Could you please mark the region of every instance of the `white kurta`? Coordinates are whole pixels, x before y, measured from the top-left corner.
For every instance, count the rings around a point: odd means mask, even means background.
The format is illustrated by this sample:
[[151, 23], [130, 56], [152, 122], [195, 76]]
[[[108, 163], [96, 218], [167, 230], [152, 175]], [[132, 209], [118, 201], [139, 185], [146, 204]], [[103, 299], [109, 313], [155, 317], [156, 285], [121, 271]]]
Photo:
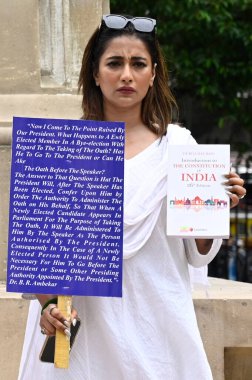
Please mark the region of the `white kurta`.
[[166, 204], [165, 200], [166, 184], [165, 162], [170, 143], [191, 144], [195, 142], [186, 129], [170, 125], [167, 136], [151, 145], [135, 157], [125, 162], [125, 224], [123, 278], [123, 298], [73, 297], [73, 303], [82, 321], [80, 331], [70, 355], [70, 366], [68, 370], [56, 369], [51, 365], [39, 362], [39, 354], [45, 338], [40, 332], [39, 322], [41, 309], [37, 301], [31, 301], [20, 371], [19, 380], [194, 380], [211, 380], [212, 377], [198, 329], [191, 294], [191, 288], [188, 263], [197, 267], [204, 266], [214, 258], [221, 244], [221, 240], [215, 240], [208, 255], [199, 255], [194, 239], [167, 238], [166, 233]]

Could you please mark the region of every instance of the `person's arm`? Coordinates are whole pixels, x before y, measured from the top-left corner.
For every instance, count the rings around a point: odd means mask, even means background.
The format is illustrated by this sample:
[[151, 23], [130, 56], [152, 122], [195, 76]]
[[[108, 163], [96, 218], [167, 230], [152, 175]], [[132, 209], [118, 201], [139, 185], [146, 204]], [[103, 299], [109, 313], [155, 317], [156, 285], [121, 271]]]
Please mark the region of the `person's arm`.
[[41, 305], [42, 308], [45, 304], [47, 302], [51, 299], [57, 298], [57, 295], [40, 294], [39, 294], [36, 294], [36, 298], [37, 298]]
[[203, 255], [207, 254], [210, 250], [212, 246], [213, 240], [214, 239], [195, 239], [195, 240], [197, 247], [199, 253]]

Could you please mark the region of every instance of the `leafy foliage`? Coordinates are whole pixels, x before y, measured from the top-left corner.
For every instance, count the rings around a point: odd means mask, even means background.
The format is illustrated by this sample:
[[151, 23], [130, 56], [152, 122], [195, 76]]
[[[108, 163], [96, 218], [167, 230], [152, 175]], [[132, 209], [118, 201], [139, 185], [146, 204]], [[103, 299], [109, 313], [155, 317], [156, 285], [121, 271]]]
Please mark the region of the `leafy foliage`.
[[[182, 118], [184, 122], [197, 131], [196, 135], [202, 136], [210, 142], [231, 142], [234, 149], [238, 149], [241, 153], [251, 150], [252, 134], [252, 34], [252, 0], [156, 0], [146, 0], [142, 2], [135, 0], [111, 0], [111, 13], [124, 14], [131, 14], [135, 16], [149, 16], [157, 19], [157, 32], [160, 42], [165, 54], [171, 78], [171, 86], [180, 104], [186, 103], [186, 109]], [[198, 115], [204, 113], [204, 124], [207, 128], [207, 132], [214, 127], [214, 133], [209, 134], [202, 130], [202, 122], [190, 114], [199, 111]]]

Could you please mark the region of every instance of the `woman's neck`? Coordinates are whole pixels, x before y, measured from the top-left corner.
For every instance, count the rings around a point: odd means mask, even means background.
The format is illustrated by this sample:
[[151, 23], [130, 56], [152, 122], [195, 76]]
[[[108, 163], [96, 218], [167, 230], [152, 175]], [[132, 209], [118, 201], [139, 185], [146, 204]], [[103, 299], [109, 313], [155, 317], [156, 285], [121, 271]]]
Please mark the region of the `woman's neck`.
[[110, 121], [121, 121], [125, 122], [125, 155], [126, 159], [130, 159], [145, 149], [159, 137], [147, 127], [143, 122], [141, 118], [141, 113], [136, 111], [127, 109], [119, 110], [115, 110], [110, 111], [106, 110], [105, 115], [105, 120]]
[[121, 121], [125, 123], [126, 133], [130, 133], [135, 130], [135, 129], [141, 125], [143, 125], [143, 123], [141, 119], [141, 111], [138, 109], [133, 109], [135, 110], [129, 109], [114, 109], [110, 108], [110, 109], [105, 110], [105, 120], [110, 121]]

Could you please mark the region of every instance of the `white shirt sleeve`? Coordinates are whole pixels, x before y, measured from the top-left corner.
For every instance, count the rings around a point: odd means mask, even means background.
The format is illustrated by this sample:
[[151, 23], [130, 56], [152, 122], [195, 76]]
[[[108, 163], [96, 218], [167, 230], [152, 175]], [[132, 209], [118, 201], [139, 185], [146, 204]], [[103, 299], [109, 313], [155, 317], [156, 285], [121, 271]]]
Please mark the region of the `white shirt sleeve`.
[[188, 263], [194, 267], [198, 268], [208, 264], [212, 261], [218, 252], [220, 248], [222, 243], [222, 239], [214, 239], [211, 247], [208, 253], [206, 254], [202, 254], [198, 251], [196, 243], [194, 238], [190, 239], [185, 239], [183, 240]]

